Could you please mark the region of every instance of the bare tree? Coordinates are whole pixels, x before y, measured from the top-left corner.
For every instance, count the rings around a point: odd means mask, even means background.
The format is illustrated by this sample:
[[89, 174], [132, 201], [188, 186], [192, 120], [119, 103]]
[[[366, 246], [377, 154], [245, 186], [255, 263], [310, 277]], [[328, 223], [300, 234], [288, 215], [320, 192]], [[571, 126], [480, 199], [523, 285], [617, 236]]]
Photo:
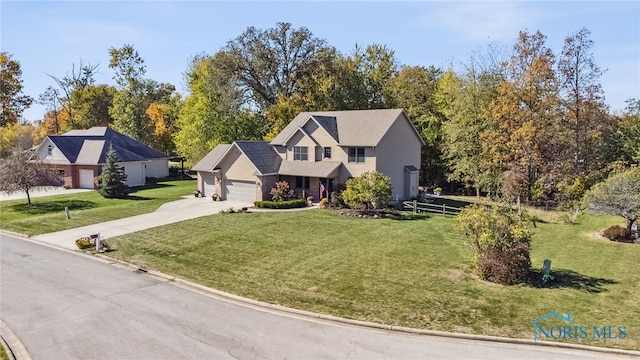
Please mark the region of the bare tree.
[[[81, 91], [94, 84], [94, 76], [98, 70], [99, 65], [85, 64], [81, 60], [77, 71], [74, 63], [70, 75], [68, 72], [64, 77], [60, 78], [49, 74], [46, 74], [53, 79], [61, 90], [61, 92], [55, 91], [56, 92], [51, 91], [51, 87], [47, 88], [47, 92], [41, 95], [41, 99], [48, 96], [50, 104], [56, 100], [61, 105], [61, 109], [67, 112], [68, 118], [73, 128], [76, 128], [72, 110], [73, 106], [73, 94], [76, 90]], [[51, 96], [54, 96], [54, 100], [51, 100]]]
[[28, 206], [31, 206], [30, 191], [35, 189], [61, 186], [62, 182], [59, 178], [55, 170], [48, 165], [40, 161], [31, 159], [33, 154], [30, 150], [25, 151], [16, 151], [6, 158], [0, 161], [0, 191], [11, 193], [24, 191], [27, 196]]

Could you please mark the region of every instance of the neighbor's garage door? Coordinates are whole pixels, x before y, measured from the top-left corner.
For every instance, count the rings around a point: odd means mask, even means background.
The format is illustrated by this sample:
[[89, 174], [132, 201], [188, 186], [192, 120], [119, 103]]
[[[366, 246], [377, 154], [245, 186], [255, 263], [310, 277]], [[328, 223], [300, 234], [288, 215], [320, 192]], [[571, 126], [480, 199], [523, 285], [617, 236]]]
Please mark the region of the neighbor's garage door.
[[90, 169], [80, 169], [79, 172], [79, 188], [88, 189], [94, 189], [94, 170]]
[[226, 200], [246, 202], [249, 203], [253, 202], [256, 198], [256, 186], [255, 182], [234, 180], [225, 180], [226, 196]]

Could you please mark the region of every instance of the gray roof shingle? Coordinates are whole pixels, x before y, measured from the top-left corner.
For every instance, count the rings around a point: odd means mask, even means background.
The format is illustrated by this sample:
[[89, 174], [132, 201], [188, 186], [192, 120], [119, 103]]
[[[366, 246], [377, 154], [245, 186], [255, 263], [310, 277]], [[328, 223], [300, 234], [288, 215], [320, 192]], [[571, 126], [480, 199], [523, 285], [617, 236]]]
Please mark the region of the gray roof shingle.
[[106, 154], [111, 146], [116, 150], [120, 162], [124, 162], [145, 161], [149, 159], [161, 159], [168, 158], [169, 156], [127, 136], [117, 132], [107, 127], [95, 127], [85, 130], [72, 130], [62, 135], [56, 136], [47, 136], [71, 163], [92, 164], [103, 164], [106, 158]]
[[220, 161], [222, 157], [227, 151], [232, 144], [219, 144], [206, 155], [194, 166], [192, 168], [193, 171], [204, 171], [208, 172], [212, 171], [218, 162]]
[[300, 161], [283, 161], [278, 172], [281, 175], [304, 176], [324, 178], [331, 177], [340, 166], [342, 166], [342, 162], [338, 161], [320, 161], [316, 162]]
[[267, 141], [237, 141], [234, 142], [256, 167], [260, 174], [266, 175], [267, 174], [276, 174], [280, 166], [282, 159], [275, 151]]
[[[389, 129], [396, 119], [404, 113], [404, 109], [378, 109], [374, 110], [327, 111], [315, 112], [300, 112], [271, 142], [272, 145], [283, 145], [295, 130], [302, 126], [312, 117], [342, 146], [376, 146]], [[415, 134], [420, 137], [418, 133]]]

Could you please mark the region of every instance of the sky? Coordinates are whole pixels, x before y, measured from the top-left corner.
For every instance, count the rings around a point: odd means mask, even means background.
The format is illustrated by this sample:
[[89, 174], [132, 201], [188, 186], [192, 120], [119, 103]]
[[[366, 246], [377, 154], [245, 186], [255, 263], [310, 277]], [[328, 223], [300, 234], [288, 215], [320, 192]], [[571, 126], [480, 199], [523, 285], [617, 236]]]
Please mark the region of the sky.
[[[628, 98], [640, 99], [640, 1], [326, 1], [28, 1], [0, 0], [0, 48], [21, 64], [24, 93], [36, 99], [49, 86], [56, 85], [50, 75], [61, 78], [81, 63], [99, 65], [96, 82], [114, 85], [113, 72], [109, 67], [109, 49], [131, 44], [145, 61], [147, 78], [173, 84], [182, 95], [188, 94], [183, 77], [192, 57], [199, 54], [214, 54], [251, 26], [260, 29], [274, 28], [278, 22], [289, 22], [295, 28], [305, 27], [342, 53], [351, 54], [357, 44], [362, 47], [372, 44], [384, 45], [394, 51], [399, 64], [411, 66], [433, 66], [445, 69], [467, 62], [472, 53], [485, 51], [490, 43], [510, 54], [520, 31], [534, 32], [538, 30], [547, 37], [546, 44], [556, 55], [560, 54], [565, 38], [584, 27], [590, 30], [594, 46], [592, 50], [597, 63], [605, 72], [600, 79], [610, 111], [622, 111]], [[46, 108], [35, 103], [23, 115], [28, 122], [42, 119]]]

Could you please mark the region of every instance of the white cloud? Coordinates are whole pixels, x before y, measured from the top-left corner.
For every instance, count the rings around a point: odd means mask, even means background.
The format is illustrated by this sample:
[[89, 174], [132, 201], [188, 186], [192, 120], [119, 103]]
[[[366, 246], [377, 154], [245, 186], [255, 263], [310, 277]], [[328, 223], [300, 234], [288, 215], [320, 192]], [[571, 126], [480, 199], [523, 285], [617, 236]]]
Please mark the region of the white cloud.
[[[431, 20], [442, 26], [447, 30], [455, 32], [472, 41], [489, 40], [496, 41], [513, 39], [517, 33], [535, 22], [537, 15], [530, 10], [523, 7], [523, 3], [502, 1], [468, 2], [451, 2], [443, 3], [431, 17]], [[529, 29], [534, 31], [538, 29]]]

